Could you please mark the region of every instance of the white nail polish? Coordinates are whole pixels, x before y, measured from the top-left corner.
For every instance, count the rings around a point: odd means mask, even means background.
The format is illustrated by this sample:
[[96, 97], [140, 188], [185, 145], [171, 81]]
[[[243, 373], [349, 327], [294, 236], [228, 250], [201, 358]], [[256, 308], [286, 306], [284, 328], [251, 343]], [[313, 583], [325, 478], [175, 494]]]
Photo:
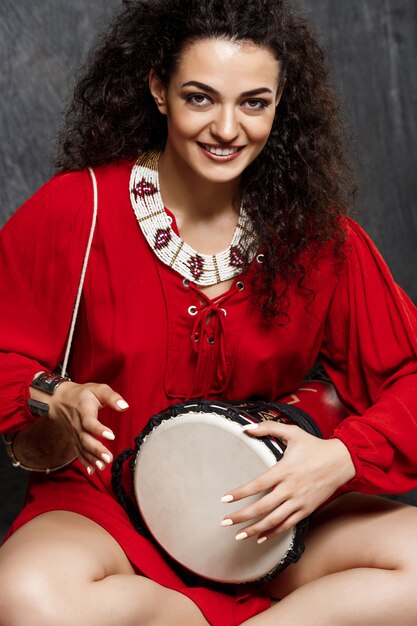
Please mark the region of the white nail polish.
[[229, 526], [233, 525], [233, 521], [230, 519], [225, 519], [221, 522], [221, 526]]
[[115, 436], [113, 432], [111, 431], [103, 431], [102, 436], [104, 438], [110, 440], [115, 440]]
[[86, 468], [88, 474], [91, 475], [94, 473], [94, 469], [92, 467], [88, 466]]
[[240, 541], [245, 539], [249, 536], [248, 535], [246, 532], [242, 532], [235, 536], [236, 541]]
[[221, 498], [221, 502], [225, 503], [229, 503], [233, 501], [233, 499], [234, 499], [232, 495], [228, 494], [229, 495], [226, 495]]
[[245, 426], [242, 427], [242, 431], [254, 430], [258, 428], [259, 426], [259, 424], [255, 424], [249, 424]]
[[104, 452], [101, 456], [102, 460], [106, 462], [107, 464], [111, 463], [111, 458], [109, 454], [105, 453]]
[[257, 540], [257, 544], [261, 544], [265, 542], [266, 540], [267, 542], [268, 537], [264, 536], [262, 537], [261, 537]]
[[119, 408], [121, 409], [125, 409], [129, 408], [129, 406], [127, 402], [125, 400], [119, 399], [116, 403]]
[[104, 465], [100, 460], [96, 460], [95, 463], [96, 467], [100, 470], [103, 470], [105, 466]]

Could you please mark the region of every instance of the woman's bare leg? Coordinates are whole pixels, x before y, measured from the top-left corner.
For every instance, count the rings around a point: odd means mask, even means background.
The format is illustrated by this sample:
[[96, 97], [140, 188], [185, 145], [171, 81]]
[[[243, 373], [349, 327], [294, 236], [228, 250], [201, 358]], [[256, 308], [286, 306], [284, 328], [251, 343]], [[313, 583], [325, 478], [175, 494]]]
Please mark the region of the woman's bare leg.
[[317, 514], [306, 539], [306, 551], [300, 561], [283, 571], [267, 588], [271, 596], [283, 599], [268, 610], [244, 622], [248, 626], [362, 626], [415, 626], [417, 622], [417, 509], [381, 498], [350, 494], [335, 501]]
[[136, 575], [126, 556], [116, 541], [103, 529], [93, 522], [77, 514], [60, 511], [54, 511], [40, 516], [26, 524], [9, 539], [0, 550], [0, 626], [7, 626], [121, 626], [174, 626], [183, 625], [207, 626], [207, 622], [198, 608], [191, 600], [182, 594], [166, 588], [142, 576]]

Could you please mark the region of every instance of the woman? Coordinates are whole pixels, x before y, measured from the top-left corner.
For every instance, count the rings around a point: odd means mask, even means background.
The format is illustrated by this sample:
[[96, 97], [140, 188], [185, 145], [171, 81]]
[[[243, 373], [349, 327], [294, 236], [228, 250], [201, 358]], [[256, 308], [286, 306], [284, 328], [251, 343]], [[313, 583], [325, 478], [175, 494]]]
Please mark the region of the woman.
[[[415, 624], [417, 609], [414, 590], [417, 516], [414, 508], [367, 495], [404, 491], [416, 486], [416, 411], [417, 361], [416, 310], [392, 279], [375, 248], [357, 224], [345, 216], [351, 189], [333, 99], [328, 87], [322, 52], [305, 24], [289, 12], [284, 3], [264, 0], [135, 0], [127, 3], [79, 81], [63, 135], [58, 163], [61, 171], [18, 211], [1, 232], [2, 319], [0, 326], [3, 432], [14, 431], [36, 421], [36, 402], [46, 403], [50, 418], [65, 425], [79, 456], [63, 473], [32, 478], [27, 502], [0, 551], [0, 623], [9, 625], [138, 624]], [[351, 412], [339, 425], [331, 424], [324, 414], [319, 424], [327, 439], [319, 440], [294, 427], [265, 422], [247, 436], [277, 435], [289, 444], [283, 461], [247, 485], [232, 485], [225, 497], [224, 525], [243, 523], [238, 540], [255, 535], [262, 542], [315, 512], [302, 559], [262, 587], [226, 594], [184, 584], [150, 543], [135, 532], [110, 486], [110, 465], [152, 416], [173, 402], [202, 397], [230, 400], [260, 397], [270, 401], [294, 390], [319, 357]], [[54, 371], [62, 359], [92, 214], [93, 192], [87, 166], [93, 166], [99, 189], [99, 214], [72, 351], [71, 381], [53, 380], [53, 394], [42, 389], [42, 373]], [[268, 490], [255, 506], [246, 507], [244, 497]], [[228, 515], [227, 501], [243, 499], [240, 511]], [[150, 169], [157, 182], [155, 190], [145, 180]]]

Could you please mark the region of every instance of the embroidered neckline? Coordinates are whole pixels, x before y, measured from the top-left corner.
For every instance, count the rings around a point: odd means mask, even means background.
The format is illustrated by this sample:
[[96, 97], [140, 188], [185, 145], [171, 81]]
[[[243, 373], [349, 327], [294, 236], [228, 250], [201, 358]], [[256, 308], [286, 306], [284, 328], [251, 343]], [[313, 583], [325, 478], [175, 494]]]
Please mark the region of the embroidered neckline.
[[231, 243], [226, 250], [216, 254], [210, 255], [197, 252], [177, 235], [171, 227], [170, 219], [165, 210], [160, 191], [158, 166], [160, 151], [153, 151], [141, 155], [133, 166], [130, 179], [130, 194], [131, 204], [142, 232], [151, 248], [162, 262], [175, 270], [182, 276], [200, 286], [214, 285], [233, 278], [242, 273], [253, 259], [256, 253], [257, 236], [253, 231], [252, 224], [242, 204], [235, 232]]

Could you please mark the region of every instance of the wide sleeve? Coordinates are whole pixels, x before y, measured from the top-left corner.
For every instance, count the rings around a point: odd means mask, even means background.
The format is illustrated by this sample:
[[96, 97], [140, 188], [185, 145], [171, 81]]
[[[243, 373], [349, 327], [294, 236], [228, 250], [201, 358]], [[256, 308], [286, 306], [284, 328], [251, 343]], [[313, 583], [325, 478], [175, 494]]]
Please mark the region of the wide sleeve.
[[356, 469], [356, 477], [343, 487], [341, 491], [356, 490], [366, 493], [400, 493], [417, 487], [417, 311], [412, 302], [394, 281], [385, 263], [371, 240], [354, 221], [346, 218], [347, 240], [345, 250], [346, 257], [328, 314], [322, 351], [323, 362], [340, 395], [351, 411], [350, 415], [339, 424], [332, 436], [341, 440], [348, 448]]
[[53, 370], [62, 360], [78, 286], [81, 269], [93, 213], [93, 191], [88, 171], [83, 171], [56, 175], [22, 206], [0, 230], [0, 432], [4, 433], [22, 428], [35, 419], [27, 409], [30, 382], [36, 372], [43, 369]]

